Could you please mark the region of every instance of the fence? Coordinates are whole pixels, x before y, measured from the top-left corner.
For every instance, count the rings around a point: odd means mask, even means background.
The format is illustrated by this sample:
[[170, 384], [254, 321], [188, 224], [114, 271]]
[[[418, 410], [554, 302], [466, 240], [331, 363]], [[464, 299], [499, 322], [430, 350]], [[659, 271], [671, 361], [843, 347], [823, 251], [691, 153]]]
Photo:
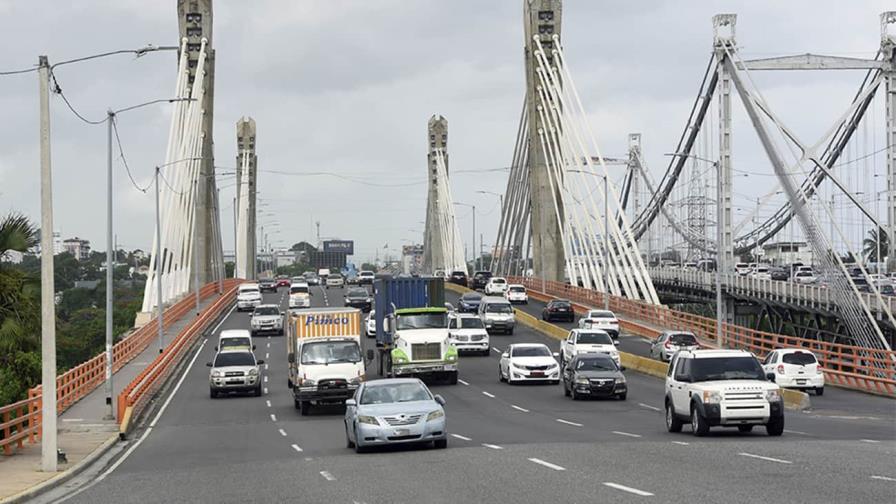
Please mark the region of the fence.
[[[27, 399], [8, 405], [0, 407], [0, 445], [4, 454], [9, 455], [16, 449], [22, 448], [25, 441], [33, 444], [41, 435], [41, 412], [42, 402], [41, 385], [29, 390]], [[104, 352], [57, 376], [57, 410], [60, 414], [101, 385], [105, 380], [106, 353]], [[135, 357], [144, 351], [157, 337], [157, 320], [153, 319], [115, 344], [113, 348], [113, 371], [117, 371]], [[195, 297], [188, 296], [166, 309], [164, 316], [164, 328], [168, 329], [195, 308]], [[213, 281], [200, 289], [200, 298], [204, 300], [217, 293], [218, 283]], [[227, 279], [224, 284], [225, 290], [234, 286], [236, 281]]]
[[[872, 350], [865, 348], [760, 331], [731, 324], [723, 324], [722, 343], [717, 340], [715, 319], [700, 316], [646, 303], [610, 296], [608, 307], [618, 315], [629, 319], [620, 322], [647, 336], [654, 336], [657, 328], [691, 331], [699, 338], [714, 345], [749, 350], [762, 359], [771, 350], [784, 347], [796, 347], [811, 350], [819, 359], [828, 383], [883, 395], [896, 396], [896, 352]], [[547, 296], [566, 298], [579, 305], [578, 310], [583, 310], [604, 305], [603, 293], [564, 283], [531, 278], [509, 277], [508, 281], [525, 285], [530, 291], [541, 292]], [[646, 323], [655, 327], [641, 326], [638, 322]]]

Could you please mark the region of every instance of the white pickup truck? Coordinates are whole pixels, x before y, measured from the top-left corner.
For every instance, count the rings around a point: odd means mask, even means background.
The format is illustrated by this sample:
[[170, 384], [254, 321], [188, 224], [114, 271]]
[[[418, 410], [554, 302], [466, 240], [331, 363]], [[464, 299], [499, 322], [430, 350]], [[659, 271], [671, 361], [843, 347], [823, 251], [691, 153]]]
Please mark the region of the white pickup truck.
[[769, 436], [780, 436], [784, 428], [784, 404], [779, 386], [769, 381], [761, 364], [751, 353], [741, 350], [684, 350], [676, 353], [669, 367], [665, 382], [665, 419], [668, 432], [680, 432], [684, 423], [690, 423], [694, 436], [705, 436], [712, 426], [737, 427], [740, 432], [747, 433], [756, 425], [764, 425]]
[[618, 341], [612, 339], [606, 331], [594, 329], [573, 329], [569, 333], [566, 339], [561, 341], [560, 354], [561, 366], [570, 361], [578, 354], [591, 353], [604, 353], [609, 355], [619, 367], [621, 365], [619, 352], [616, 347]]

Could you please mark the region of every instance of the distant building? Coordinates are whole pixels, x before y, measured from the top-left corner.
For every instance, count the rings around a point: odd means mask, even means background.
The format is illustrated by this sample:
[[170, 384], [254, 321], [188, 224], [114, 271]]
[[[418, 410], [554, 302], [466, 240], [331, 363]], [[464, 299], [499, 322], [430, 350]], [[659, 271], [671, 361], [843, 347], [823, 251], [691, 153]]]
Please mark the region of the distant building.
[[408, 274], [419, 273], [422, 267], [424, 250], [422, 243], [414, 245], [406, 245], [402, 247], [402, 258], [401, 262], [402, 268], [402, 272]]
[[53, 231], [53, 252], [55, 256], [61, 253], [66, 251], [65, 247], [62, 240], [60, 231]]
[[64, 251], [73, 255], [76, 259], [80, 261], [89, 259], [90, 253], [90, 244], [89, 240], [86, 240], [75, 237], [63, 241]]
[[297, 261], [297, 252], [289, 250], [278, 250], [274, 252], [274, 256], [275, 262], [277, 267], [289, 266], [294, 265]]
[[810, 248], [806, 242], [800, 241], [783, 241], [779, 242], [767, 243], [762, 246], [763, 250], [763, 262], [775, 265], [788, 265], [798, 262], [808, 265], [812, 263], [813, 256]]

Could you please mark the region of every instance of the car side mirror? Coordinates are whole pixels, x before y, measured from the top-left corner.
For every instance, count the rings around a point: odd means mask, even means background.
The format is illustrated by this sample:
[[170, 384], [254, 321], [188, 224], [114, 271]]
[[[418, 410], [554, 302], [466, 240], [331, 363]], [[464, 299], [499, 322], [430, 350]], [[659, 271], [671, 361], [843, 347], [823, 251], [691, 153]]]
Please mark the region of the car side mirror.
[[254, 344], [253, 343], [252, 348], [253, 351], [256, 350], [256, 345]]
[[284, 316], [285, 314], [285, 312], [281, 310], [280, 312], [280, 316]]
[[627, 368], [624, 366], [620, 366], [620, 371], [626, 371]]
[[351, 398], [345, 400], [345, 406], [349, 407], [353, 407], [356, 406], [356, 402], [355, 399]]
[[375, 358], [375, 353], [373, 349], [368, 349], [366, 355], [367, 361], [370, 362], [374, 360]]
[[505, 352], [506, 353], [502, 353], [501, 357], [504, 358], [509, 358], [509, 353]]
[[207, 362], [206, 365], [207, 367], [211, 367], [213, 366], [212, 362]]
[[559, 357], [560, 355], [560, 353], [558, 352], [553, 352], [553, 357]]
[[218, 346], [215, 346], [214, 349], [216, 351], [218, 351]]
[[434, 400], [440, 405], [444, 406], [446, 403], [446, 401], [441, 395], [437, 394], [434, 396]]
[[256, 363], [258, 365], [262, 365], [266, 362], [263, 359], [261, 360], [257, 360]]
[[773, 373], [766, 373], [766, 379], [771, 382], [775, 382], [775, 374]]
[[620, 344], [621, 343], [617, 340], [613, 340], [613, 344], [616, 346], [619, 346]]
[[295, 354], [291, 352], [289, 352], [287, 357], [288, 363], [292, 364], [295, 363]]

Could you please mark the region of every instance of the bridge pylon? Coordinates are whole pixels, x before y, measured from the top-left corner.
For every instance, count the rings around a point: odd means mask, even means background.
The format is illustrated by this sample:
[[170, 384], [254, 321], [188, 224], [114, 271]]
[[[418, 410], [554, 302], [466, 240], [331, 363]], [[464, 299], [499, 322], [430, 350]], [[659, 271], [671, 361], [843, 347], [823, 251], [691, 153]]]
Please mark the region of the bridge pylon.
[[235, 211], [236, 215], [236, 221], [235, 278], [255, 279], [257, 275], [256, 240], [257, 218], [256, 213], [257, 185], [256, 122], [250, 117], [243, 117], [236, 123], [237, 133], [237, 178]]

